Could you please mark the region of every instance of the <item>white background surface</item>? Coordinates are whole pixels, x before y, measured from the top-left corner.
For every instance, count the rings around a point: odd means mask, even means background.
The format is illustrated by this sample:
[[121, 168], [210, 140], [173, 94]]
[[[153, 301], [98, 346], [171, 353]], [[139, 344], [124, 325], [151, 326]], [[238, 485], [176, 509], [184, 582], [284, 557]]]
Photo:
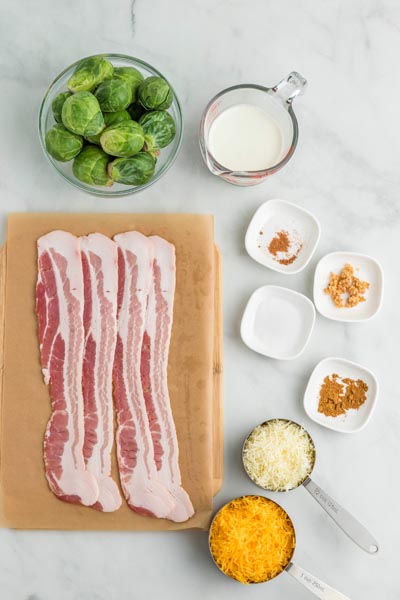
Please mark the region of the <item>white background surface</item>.
[[[215, 507], [239, 494], [256, 492], [244, 473], [239, 459], [243, 438], [254, 425], [273, 416], [290, 417], [305, 424], [318, 446], [314, 478], [373, 531], [381, 543], [379, 556], [368, 556], [350, 542], [302, 488], [276, 497], [293, 518], [297, 533], [296, 562], [356, 600], [396, 600], [400, 598], [398, 569], [400, 529], [398, 467], [400, 419], [399, 396], [399, 260], [398, 256], [400, 163], [399, 112], [400, 81], [396, 70], [400, 51], [400, 6], [397, 0], [303, 0], [252, 0], [170, 0], [137, 0], [133, 6], [126, 0], [71, 0], [67, 2], [21, 0], [1, 3], [0, 26], [0, 205], [3, 238], [8, 211], [178, 211], [215, 213], [216, 237], [223, 253], [224, 269], [226, 481]], [[42, 156], [36, 131], [37, 110], [47, 85], [58, 72], [80, 57], [103, 51], [125, 52], [150, 62], [171, 79], [183, 104], [186, 130], [182, 149], [176, 164], [160, 182], [141, 195], [119, 200], [100, 199], [80, 193], [58, 178]], [[209, 561], [206, 533], [157, 534], [22, 532], [4, 530], [0, 532], [0, 597], [5, 600], [136, 600], [159, 598], [204, 600], [225, 599], [307, 600], [312, 597], [286, 574], [269, 583], [248, 588], [224, 578]], [[245, 304], [254, 288], [269, 283], [285, 285], [311, 296], [314, 264], [324, 253], [340, 249], [367, 252], [384, 265], [386, 280], [384, 307], [375, 320], [364, 324], [341, 324], [318, 317], [311, 343], [302, 357], [292, 362], [274, 362], [252, 352], [239, 339], [239, 322]], [[211, 96], [226, 86], [246, 82], [273, 85], [295, 68], [309, 80], [309, 89], [294, 105], [301, 129], [297, 152], [287, 167], [261, 186], [250, 189], [235, 188], [209, 174], [202, 163], [195, 135], [201, 111]], [[317, 362], [326, 355], [343, 356], [370, 367], [379, 377], [381, 392], [374, 418], [365, 430], [353, 436], [340, 435], [312, 423], [302, 410], [302, 398], [308, 376]], [[283, 198], [310, 209], [322, 222], [322, 238], [313, 260], [303, 273], [290, 277], [271, 272], [250, 259], [244, 251], [244, 233], [255, 208], [273, 196]]]

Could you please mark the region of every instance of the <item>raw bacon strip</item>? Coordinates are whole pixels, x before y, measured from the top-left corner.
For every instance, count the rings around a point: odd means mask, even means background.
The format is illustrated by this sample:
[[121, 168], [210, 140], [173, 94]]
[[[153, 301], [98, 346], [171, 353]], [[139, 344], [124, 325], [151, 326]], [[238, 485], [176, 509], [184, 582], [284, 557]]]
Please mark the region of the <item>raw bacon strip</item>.
[[175, 287], [175, 249], [173, 245], [158, 236], [153, 236], [147, 239], [153, 244], [154, 252], [152, 275], [149, 293], [141, 362], [141, 372], [142, 384], [153, 442], [154, 454], [159, 481], [166, 486], [175, 500], [175, 506], [166, 518], [178, 522], [184, 522], [193, 515], [194, 511], [190, 498], [181, 485], [181, 477], [179, 465], [179, 451], [174, 420], [171, 408], [167, 382], [168, 357], [173, 317], [173, 307]]
[[53, 493], [61, 499], [73, 503], [91, 505], [96, 502], [99, 490], [95, 477], [86, 470], [83, 456], [84, 426], [82, 384], [83, 336], [83, 280], [79, 241], [74, 235], [61, 231], [54, 231], [38, 239], [38, 277], [36, 293], [36, 308], [38, 320], [41, 361], [45, 382], [50, 384], [50, 390], [52, 413], [45, 432], [44, 443], [44, 457], [46, 477]]
[[117, 270], [117, 245], [107, 237], [98, 233], [94, 233], [80, 239], [84, 286], [84, 306], [83, 319], [85, 339], [83, 365], [83, 386], [85, 430], [83, 451], [86, 467], [96, 478], [99, 489], [99, 496], [93, 508], [106, 512], [116, 511], [121, 505], [121, 496], [117, 485], [111, 477], [111, 451], [114, 439], [112, 388], [112, 373], [116, 341], [117, 327], [116, 321], [118, 277]]
[[118, 306], [117, 341], [114, 368], [114, 397], [117, 411], [118, 427], [116, 436], [117, 452], [121, 482], [124, 494], [131, 509], [141, 514], [164, 518], [171, 512], [175, 503], [170, 493], [157, 479], [157, 470], [154, 460], [153, 445], [141, 383], [140, 367], [146, 307], [152, 271], [152, 245], [145, 236], [137, 232], [127, 232], [114, 237], [118, 245]]

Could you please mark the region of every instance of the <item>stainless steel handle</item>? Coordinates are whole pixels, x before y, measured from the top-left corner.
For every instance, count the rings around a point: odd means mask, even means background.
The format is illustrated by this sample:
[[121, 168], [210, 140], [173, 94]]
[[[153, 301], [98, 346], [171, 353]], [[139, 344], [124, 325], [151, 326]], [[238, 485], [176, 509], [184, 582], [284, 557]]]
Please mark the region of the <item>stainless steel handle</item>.
[[290, 575], [317, 597], [323, 600], [350, 600], [350, 598], [339, 592], [317, 578], [297, 565], [290, 562], [286, 570]]
[[320, 488], [315, 482], [308, 478], [303, 484], [304, 486], [311, 495], [337, 524], [349, 538], [353, 540], [360, 548], [371, 554], [375, 554], [379, 551], [379, 546], [377, 541], [368, 530], [345, 509], [341, 506]]

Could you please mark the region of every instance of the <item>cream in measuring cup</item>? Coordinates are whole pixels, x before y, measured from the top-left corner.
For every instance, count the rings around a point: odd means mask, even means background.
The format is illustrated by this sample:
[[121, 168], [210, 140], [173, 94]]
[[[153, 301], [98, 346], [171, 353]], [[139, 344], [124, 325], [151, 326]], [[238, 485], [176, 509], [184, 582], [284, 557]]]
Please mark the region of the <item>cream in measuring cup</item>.
[[211, 125], [208, 137], [208, 147], [216, 161], [233, 171], [258, 171], [269, 167], [279, 162], [284, 145], [283, 135], [278, 124], [265, 109], [251, 104], [238, 104], [223, 111]]
[[260, 183], [269, 175], [280, 169], [291, 157], [296, 146], [298, 135], [297, 121], [292, 108], [293, 99], [303, 91], [307, 81], [293, 71], [287, 78], [272, 88], [249, 84], [234, 86], [223, 91], [212, 99], [203, 114], [200, 126], [200, 146], [203, 157], [210, 171], [232, 183], [245, 186]]

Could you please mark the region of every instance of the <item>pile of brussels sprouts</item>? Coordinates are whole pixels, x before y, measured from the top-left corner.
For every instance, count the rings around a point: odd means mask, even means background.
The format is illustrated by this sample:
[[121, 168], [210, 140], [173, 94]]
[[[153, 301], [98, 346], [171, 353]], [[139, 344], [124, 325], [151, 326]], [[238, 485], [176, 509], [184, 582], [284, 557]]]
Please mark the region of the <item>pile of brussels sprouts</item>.
[[56, 124], [46, 133], [45, 142], [47, 151], [55, 160], [65, 162], [73, 159], [73, 173], [80, 180], [91, 185], [110, 186], [115, 182], [133, 186], [145, 184], [153, 177], [157, 158], [161, 149], [171, 143], [176, 133], [175, 122], [167, 110], [171, 106], [173, 94], [167, 82], [160, 77], [153, 76], [146, 78], [134, 67], [115, 67], [102, 56], [86, 58], [80, 63], [68, 81], [68, 91], [58, 94], [52, 103], [52, 110]]

